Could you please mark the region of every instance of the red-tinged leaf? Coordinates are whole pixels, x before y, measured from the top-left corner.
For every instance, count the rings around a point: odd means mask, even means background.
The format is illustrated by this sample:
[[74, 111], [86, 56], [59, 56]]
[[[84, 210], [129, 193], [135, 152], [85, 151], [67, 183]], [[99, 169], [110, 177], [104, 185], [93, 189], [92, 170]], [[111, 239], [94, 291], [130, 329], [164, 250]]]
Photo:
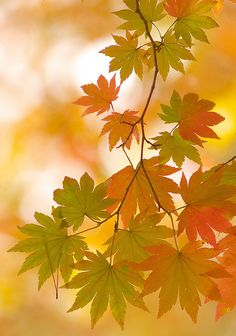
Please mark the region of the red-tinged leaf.
[[216, 311], [216, 320], [217, 320], [230, 311], [236, 306], [236, 232], [234, 227], [234, 234], [231, 234], [223, 238], [218, 244], [219, 250], [222, 254], [222, 256], [218, 258], [227, 271], [232, 277], [218, 280], [218, 285], [222, 298], [221, 302], [218, 303]]
[[170, 15], [177, 18], [182, 18], [190, 15], [199, 14], [203, 14], [208, 12], [216, 5], [217, 1], [215, 0], [166, 0], [164, 6], [165, 9], [168, 13]]
[[201, 306], [200, 293], [209, 299], [219, 301], [221, 297], [215, 281], [212, 280], [215, 278], [223, 278], [229, 275], [221, 265], [212, 260], [218, 255], [219, 251], [202, 247], [202, 242], [191, 242], [184, 246], [180, 252], [168, 245], [161, 245], [146, 249], [153, 255], [139, 265], [134, 266], [140, 270], [150, 270], [152, 271], [146, 280], [144, 285], [143, 296], [152, 293], [160, 289], [159, 298], [159, 310], [158, 317], [160, 317], [171, 309], [176, 303], [178, 296], [180, 302], [181, 308], [187, 312], [195, 323], [196, 322], [199, 307]]
[[[156, 198], [150, 186], [142, 167], [140, 167], [136, 176], [128, 192], [120, 212], [123, 223], [127, 229], [128, 224], [131, 219], [136, 213], [138, 209], [142, 212], [147, 210], [147, 215], [152, 215], [158, 210], [158, 206]], [[179, 193], [179, 187], [174, 181], [166, 177], [167, 176], [176, 173], [180, 169], [164, 165], [160, 165], [158, 157], [154, 157], [144, 161], [145, 169], [161, 206], [168, 211], [173, 211], [175, 207], [170, 193]], [[112, 176], [109, 180], [108, 185], [108, 196], [118, 200], [117, 205], [111, 207], [107, 210], [112, 212], [123, 198], [129, 185], [136, 171], [132, 167], [128, 166]]]
[[200, 168], [191, 177], [188, 184], [184, 174], [182, 177], [180, 185], [181, 191], [181, 195], [187, 206], [182, 212], [179, 217], [179, 223], [178, 234], [181, 234], [185, 229], [188, 238], [192, 241], [197, 239], [197, 234], [199, 234], [201, 238], [212, 245], [216, 245], [216, 241], [215, 234], [213, 230], [226, 233], [231, 231], [232, 226], [229, 220], [230, 217], [236, 215], [236, 205], [230, 199], [236, 192], [236, 187], [219, 183], [222, 175], [222, 171], [218, 172], [206, 179]]
[[93, 84], [93, 83], [82, 86], [82, 88], [86, 96], [83, 96], [74, 102], [76, 104], [84, 106], [88, 106], [88, 107], [83, 114], [84, 115], [97, 112], [97, 114], [103, 113], [109, 110], [113, 101], [114, 101], [118, 98], [118, 94], [120, 89], [120, 86], [117, 87], [116, 84], [115, 76], [113, 76], [109, 83], [104, 76], [100, 75], [97, 82], [97, 85]]
[[103, 127], [101, 134], [102, 135], [109, 133], [109, 142], [110, 152], [115, 147], [120, 140], [129, 150], [131, 145], [133, 135], [136, 139], [137, 143], [139, 143], [139, 134], [137, 126], [133, 126], [138, 122], [139, 118], [136, 111], [132, 111], [126, 110], [123, 114], [115, 112], [103, 119], [103, 120], [107, 122]]
[[213, 138], [220, 139], [217, 135], [210, 127], [218, 124], [226, 119], [214, 111], [210, 111], [214, 108], [215, 104], [208, 100], [203, 99], [199, 100], [199, 96], [195, 94], [191, 93], [187, 94], [181, 99], [180, 95], [174, 90], [170, 102], [171, 106], [162, 105], [163, 114], [160, 114], [161, 119], [168, 123], [179, 123], [179, 133], [182, 138], [200, 146], [202, 146], [203, 141], [199, 137], [209, 138]]

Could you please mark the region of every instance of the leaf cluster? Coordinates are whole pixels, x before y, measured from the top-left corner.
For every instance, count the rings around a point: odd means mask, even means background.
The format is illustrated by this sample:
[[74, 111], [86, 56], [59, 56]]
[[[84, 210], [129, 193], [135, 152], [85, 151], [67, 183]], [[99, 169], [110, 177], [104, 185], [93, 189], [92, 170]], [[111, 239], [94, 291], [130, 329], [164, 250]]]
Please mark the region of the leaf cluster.
[[[231, 294], [236, 291], [236, 231], [232, 220], [236, 215], [236, 170], [235, 157], [204, 172], [199, 151], [208, 138], [220, 139], [212, 127], [224, 121], [224, 117], [214, 111], [215, 105], [212, 101], [200, 98], [196, 93], [187, 93], [182, 96], [174, 89], [169, 102], [157, 107], [156, 117], [165, 122], [166, 130], [158, 133], [152, 138], [147, 137], [145, 120], [159, 75], [165, 81], [172, 70], [184, 73], [184, 62], [196, 60], [192, 53], [194, 39], [208, 43], [206, 31], [217, 26], [212, 13], [216, 2], [212, 0], [123, 0], [124, 8], [114, 13], [123, 21], [119, 27], [124, 33], [113, 36], [114, 44], [106, 47], [100, 52], [111, 58], [109, 72], [117, 72], [110, 80], [101, 75], [96, 82], [82, 86], [83, 94], [75, 103], [86, 108], [83, 115], [93, 113], [102, 114], [104, 124], [101, 132], [102, 136], [108, 135], [110, 152], [115, 148], [122, 149], [128, 162], [127, 166], [110, 176], [106, 181], [95, 186], [94, 180], [86, 173], [78, 180], [65, 176], [62, 188], [54, 191], [54, 199], [56, 206], [52, 208], [51, 216], [35, 213], [36, 224], [28, 224], [19, 229], [27, 237], [15, 245], [10, 251], [28, 253], [19, 273], [38, 266], [39, 289], [51, 275], [58, 296], [59, 281], [62, 277], [63, 287], [79, 289], [70, 311], [81, 309], [91, 302], [91, 323], [93, 328], [109, 306], [116, 321], [123, 327], [128, 303], [147, 311], [144, 298], [148, 294], [159, 291], [159, 317], [170, 310], [178, 300], [182, 309], [196, 322], [199, 308], [204, 301], [217, 300], [216, 317], [221, 317], [225, 311], [235, 308], [236, 300]], [[153, 72], [153, 79], [147, 99], [141, 111], [125, 107], [121, 112], [113, 106], [117, 100], [122, 84], [134, 72], [141, 80], [145, 70]], [[86, 236], [102, 225], [112, 225], [113, 233], [104, 243], [100, 251], [94, 252], [86, 243]], [[194, 161], [198, 168], [187, 181], [184, 165], [185, 159]], [[135, 166], [129, 156], [134, 138], [138, 144], [140, 158]], [[163, 31], [162, 20], [170, 21], [170, 25]], [[146, 158], [146, 151], [154, 153], [152, 157]], [[177, 204], [175, 194], [181, 201], [181, 207]], [[183, 174], [178, 183], [178, 174]], [[120, 76], [120, 85], [116, 83]]]

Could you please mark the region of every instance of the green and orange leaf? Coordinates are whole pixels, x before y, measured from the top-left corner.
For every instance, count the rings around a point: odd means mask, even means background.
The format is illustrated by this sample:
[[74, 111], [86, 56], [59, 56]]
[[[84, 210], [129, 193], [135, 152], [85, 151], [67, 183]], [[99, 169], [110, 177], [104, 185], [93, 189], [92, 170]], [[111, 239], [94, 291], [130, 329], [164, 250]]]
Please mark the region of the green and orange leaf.
[[161, 105], [163, 114], [160, 114], [161, 119], [168, 123], [178, 123], [179, 127], [179, 133], [182, 138], [195, 144], [202, 146], [203, 142], [200, 137], [209, 138], [214, 138], [219, 139], [218, 135], [209, 127], [216, 125], [225, 120], [226, 119], [217, 113], [212, 111], [215, 105], [214, 103], [208, 100], [202, 99], [199, 100], [199, 96], [195, 94], [191, 93], [184, 95], [183, 100], [180, 96], [176, 91], [174, 91], [171, 98], [170, 102], [170, 106], [165, 105]]
[[[144, 166], [149, 178], [155, 192], [155, 196], [147, 179], [146, 175], [142, 167], [137, 167], [138, 171], [125, 199], [120, 212], [123, 223], [126, 228], [131, 219], [139, 209], [140, 212], [147, 211], [147, 215], [155, 214], [159, 207], [157, 202], [157, 198], [162, 207], [169, 211], [173, 211], [175, 208], [171, 193], [179, 193], [179, 187], [175, 182], [166, 176], [176, 173], [180, 169], [169, 166], [159, 164], [159, 157], [154, 157], [144, 161]], [[130, 166], [129, 165], [114, 175], [108, 180], [108, 196], [113, 199], [117, 199], [117, 204], [109, 208], [110, 213], [115, 209], [123, 198], [130, 183], [136, 171]]]
[[186, 208], [181, 213], [179, 217], [179, 224], [178, 233], [181, 234], [185, 230], [190, 241], [193, 241], [197, 239], [198, 233], [202, 239], [214, 246], [216, 246], [216, 239], [214, 231], [228, 233], [233, 229], [229, 219], [236, 215], [236, 204], [229, 199], [236, 193], [236, 188], [233, 186], [222, 184], [220, 182], [222, 171], [219, 171], [206, 179], [200, 168], [191, 177], [188, 183], [184, 174], [183, 173], [180, 185], [182, 198], [186, 204]]
[[201, 304], [200, 294], [211, 300], [219, 301], [221, 297], [219, 290], [214, 279], [223, 278], [229, 276], [222, 266], [210, 259], [216, 258], [220, 251], [202, 247], [202, 242], [198, 241], [192, 243], [188, 243], [179, 251], [172, 247], [167, 245], [161, 245], [148, 248], [148, 252], [152, 254], [148, 259], [139, 265], [134, 266], [136, 269], [146, 271], [152, 270], [150, 274], [146, 280], [144, 285], [143, 296], [160, 290], [159, 295], [159, 308], [158, 317], [160, 317], [171, 309], [176, 303], [178, 298], [182, 309], [186, 311], [194, 322], [196, 322], [199, 308]]
[[189, 46], [193, 45], [192, 44], [192, 36], [196, 39], [201, 41], [208, 42], [208, 40], [204, 30], [207, 30], [218, 26], [214, 19], [209, 15], [211, 11], [216, 5], [216, 0], [166, 0], [164, 6], [167, 13], [177, 19], [175, 23], [174, 28], [176, 38], [182, 37]]

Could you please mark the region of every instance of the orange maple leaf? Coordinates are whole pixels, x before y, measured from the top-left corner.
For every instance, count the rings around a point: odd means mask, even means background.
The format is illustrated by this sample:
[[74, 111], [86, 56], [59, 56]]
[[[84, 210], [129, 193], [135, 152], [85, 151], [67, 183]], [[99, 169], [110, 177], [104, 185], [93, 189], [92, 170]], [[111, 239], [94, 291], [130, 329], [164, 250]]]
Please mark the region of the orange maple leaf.
[[181, 99], [180, 95], [175, 91], [174, 91], [171, 98], [171, 106], [162, 105], [163, 114], [160, 114], [160, 117], [167, 123], [179, 123], [179, 133], [183, 139], [190, 141], [200, 146], [202, 146], [203, 141], [198, 137], [213, 138], [219, 139], [218, 135], [208, 126], [214, 126], [225, 120], [225, 118], [215, 112], [211, 111], [214, 108], [215, 104], [209, 100], [201, 99], [199, 101], [199, 95], [191, 93], [187, 94]]
[[[142, 167], [140, 167], [136, 176], [128, 192], [120, 212], [123, 223], [125, 227], [128, 227], [129, 222], [136, 213], [139, 207], [140, 212], [147, 211], [147, 216], [156, 213], [158, 210], [158, 206], [157, 201], [146, 177]], [[180, 169], [164, 165], [160, 165], [158, 157], [154, 157], [144, 161], [144, 165], [159, 201], [161, 205], [168, 211], [173, 211], [175, 207], [170, 193], [179, 193], [179, 187], [174, 181], [164, 176], [173, 174]], [[109, 197], [118, 201], [115, 205], [109, 208], [108, 211], [112, 212], [118, 205], [123, 198], [130, 183], [136, 171], [130, 166], [128, 166], [111, 176], [111, 177], [108, 181], [108, 193]]]
[[76, 104], [84, 106], [88, 106], [88, 107], [83, 114], [84, 115], [97, 112], [97, 116], [98, 115], [105, 112], [109, 110], [112, 104], [112, 101], [114, 101], [118, 98], [118, 94], [121, 86], [116, 87], [115, 74], [112, 78], [109, 83], [106, 78], [102, 75], [100, 75], [97, 81], [97, 85], [93, 84], [93, 83], [81, 86], [86, 95], [87, 96], [83, 96], [74, 102]]
[[126, 110], [123, 114], [115, 112], [103, 119], [103, 120], [108, 122], [102, 127], [101, 136], [109, 132], [109, 143], [110, 151], [115, 147], [120, 139], [124, 145], [129, 149], [131, 145], [132, 139], [133, 134], [139, 144], [139, 134], [137, 126], [133, 126], [139, 121], [139, 117], [136, 116], [137, 112], [133, 111]]
[[192, 14], [195, 14], [196, 10], [202, 9], [205, 8], [209, 9], [218, 3], [217, 2], [216, 0], [166, 0], [164, 6], [165, 9], [168, 13], [170, 15], [177, 18], [181, 18]]
[[190, 241], [193, 241], [197, 239], [197, 234], [199, 234], [202, 239], [214, 246], [216, 245], [216, 238], [213, 229], [219, 232], [230, 232], [232, 226], [228, 218], [236, 214], [236, 204], [229, 200], [236, 192], [236, 187], [219, 183], [222, 175], [222, 171], [219, 171], [208, 178], [205, 179], [201, 169], [200, 169], [191, 176], [188, 184], [184, 174], [183, 173], [180, 185], [181, 191], [181, 195], [187, 206], [182, 212], [179, 217], [179, 223], [178, 234], [181, 234], [184, 228]]
[[149, 253], [154, 254], [145, 261], [138, 265], [134, 265], [135, 269], [147, 271], [150, 270], [152, 271], [144, 283], [143, 296], [152, 293], [160, 289], [159, 298], [159, 308], [158, 317], [160, 317], [171, 309], [176, 303], [178, 296], [181, 308], [187, 312], [195, 323], [196, 322], [199, 307], [201, 306], [200, 293], [210, 300], [220, 300], [221, 296], [216, 284], [211, 278], [223, 278], [229, 275], [221, 265], [209, 259], [215, 258], [219, 253], [219, 251], [202, 247], [202, 241], [188, 243], [179, 251], [168, 245], [162, 245], [146, 248]]
[[236, 231], [234, 227], [234, 234], [231, 234], [225, 237], [219, 242], [218, 246], [221, 253], [223, 253], [222, 257], [218, 258], [227, 271], [231, 276], [227, 278], [218, 280], [218, 285], [222, 298], [221, 302], [218, 303], [216, 311], [216, 320], [217, 320], [228, 312], [232, 310], [236, 305]]

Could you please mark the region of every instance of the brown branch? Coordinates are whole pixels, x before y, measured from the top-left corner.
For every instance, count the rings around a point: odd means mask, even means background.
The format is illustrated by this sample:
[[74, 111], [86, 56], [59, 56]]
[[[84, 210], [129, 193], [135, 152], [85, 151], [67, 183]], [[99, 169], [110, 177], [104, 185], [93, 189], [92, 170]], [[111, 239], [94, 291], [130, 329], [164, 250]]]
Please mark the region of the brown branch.
[[222, 169], [222, 168], [236, 159], [236, 155], [234, 156], [230, 159], [224, 163], [215, 170], [215, 173]]

